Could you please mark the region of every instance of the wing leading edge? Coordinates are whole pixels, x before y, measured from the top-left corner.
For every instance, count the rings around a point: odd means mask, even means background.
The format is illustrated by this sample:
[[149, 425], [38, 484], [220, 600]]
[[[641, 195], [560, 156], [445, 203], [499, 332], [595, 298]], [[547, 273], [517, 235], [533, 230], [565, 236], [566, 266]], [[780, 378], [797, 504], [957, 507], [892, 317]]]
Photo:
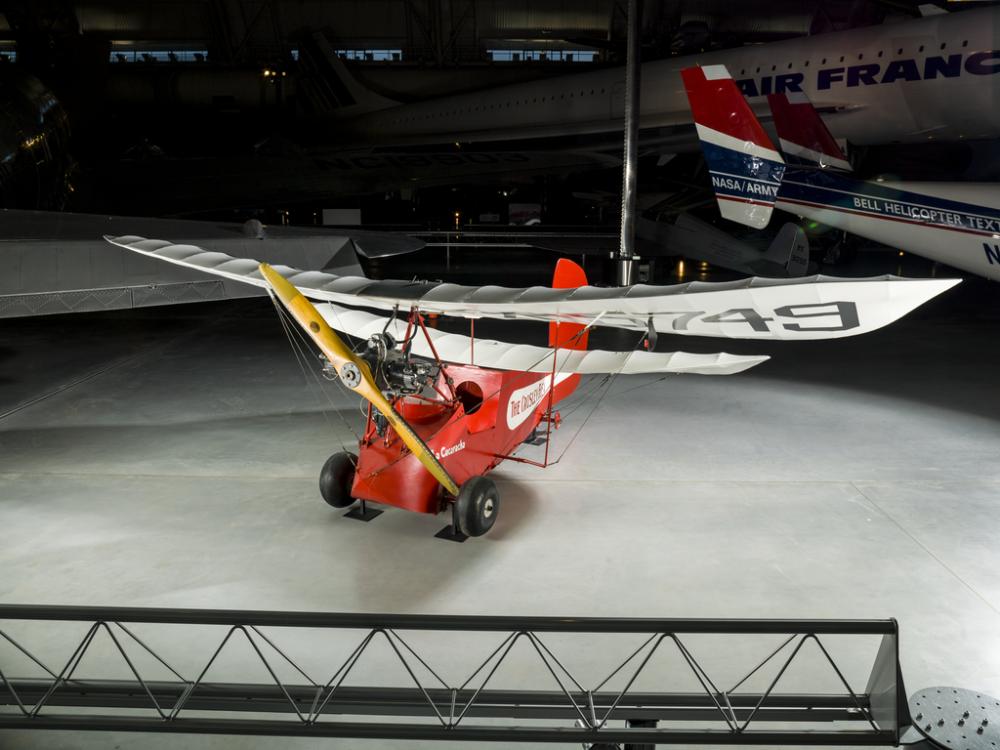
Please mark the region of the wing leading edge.
[[[524, 319], [592, 324], [636, 330], [727, 338], [793, 340], [838, 338], [870, 332], [891, 323], [959, 282], [954, 279], [907, 279], [891, 276], [856, 279], [816, 276], [787, 279], [752, 278], [722, 283], [691, 282], [668, 286], [640, 285], [610, 288], [587, 286], [569, 290], [546, 287], [512, 288], [493, 286], [469, 286], [432, 282], [383, 281], [275, 266], [276, 270], [313, 300], [385, 310], [416, 308], [424, 312], [468, 318]], [[195, 246], [131, 236], [105, 237], [109, 242], [150, 257], [263, 288], [265, 284], [253, 259], [241, 259]]]

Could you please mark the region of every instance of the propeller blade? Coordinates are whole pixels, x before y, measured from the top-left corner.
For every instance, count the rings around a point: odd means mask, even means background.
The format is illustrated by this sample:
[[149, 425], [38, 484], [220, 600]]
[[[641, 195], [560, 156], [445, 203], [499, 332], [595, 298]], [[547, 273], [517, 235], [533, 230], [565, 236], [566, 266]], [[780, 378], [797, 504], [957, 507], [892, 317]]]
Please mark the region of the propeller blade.
[[337, 372], [342, 382], [349, 388], [367, 400], [387, 419], [403, 442], [438, 482], [453, 496], [458, 495], [458, 486], [428, 447], [404, 419], [396, 413], [391, 404], [376, 385], [368, 364], [354, 353], [333, 329], [326, 322], [310, 301], [293, 285], [266, 263], [260, 263], [259, 270], [275, 295], [296, 321], [317, 345]]

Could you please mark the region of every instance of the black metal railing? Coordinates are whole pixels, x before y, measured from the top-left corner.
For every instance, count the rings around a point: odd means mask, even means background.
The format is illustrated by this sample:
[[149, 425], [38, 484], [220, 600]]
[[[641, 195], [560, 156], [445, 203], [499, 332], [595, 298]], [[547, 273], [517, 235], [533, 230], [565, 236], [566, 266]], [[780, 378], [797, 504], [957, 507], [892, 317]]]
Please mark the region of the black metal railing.
[[[482, 740], [667, 744], [896, 745], [910, 723], [898, 656], [898, 627], [894, 620], [726, 620], [452, 616], [0, 605], [0, 728], [184, 732], [468, 741]], [[208, 679], [238, 642], [269, 678], [266, 682]], [[513, 685], [499, 686], [501, 668], [514, 660], [519, 660]], [[364, 670], [377, 643], [383, 652], [374, 676]], [[865, 687], [856, 687], [847, 673], [865, 665]], [[64, 655], [58, 664], [32, 644]], [[742, 667], [726, 656], [725, 645], [741, 655]], [[124, 679], [107, 677], [111, 664], [128, 675]], [[445, 668], [459, 671], [463, 679], [444, 679]], [[587, 661], [589, 676], [567, 664]], [[306, 657], [289, 655], [308, 641]], [[796, 673], [793, 692], [784, 688], [793, 669]], [[404, 685], [387, 680], [391, 665]], [[472, 637], [488, 639], [475, 648], [468, 646]], [[593, 636], [605, 639], [595, 655]], [[685, 680], [698, 689], [675, 690]], [[748, 662], [745, 655], [751, 647], [760, 651]]]

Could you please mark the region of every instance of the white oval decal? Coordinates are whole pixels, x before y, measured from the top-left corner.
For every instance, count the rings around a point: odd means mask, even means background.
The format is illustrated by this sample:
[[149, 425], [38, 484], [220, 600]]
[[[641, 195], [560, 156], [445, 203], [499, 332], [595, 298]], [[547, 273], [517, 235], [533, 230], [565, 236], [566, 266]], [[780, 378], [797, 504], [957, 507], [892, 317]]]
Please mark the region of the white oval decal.
[[507, 425], [509, 429], [514, 429], [528, 419], [549, 392], [551, 380], [551, 376], [546, 376], [532, 384], [512, 392], [507, 407]]

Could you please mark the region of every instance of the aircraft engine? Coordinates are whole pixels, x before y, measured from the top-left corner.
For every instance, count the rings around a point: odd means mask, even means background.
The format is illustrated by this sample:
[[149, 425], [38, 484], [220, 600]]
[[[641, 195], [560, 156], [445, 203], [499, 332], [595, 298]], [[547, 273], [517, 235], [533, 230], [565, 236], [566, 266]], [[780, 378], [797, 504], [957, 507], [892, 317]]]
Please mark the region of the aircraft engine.
[[[411, 359], [408, 346], [399, 347], [393, 337], [387, 333], [373, 335], [366, 341], [364, 350], [359, 355], [368, 365], [375, 378], [379, 388], [389, 400], [401, 396], [419, 394], [429, 387], [437, 377], [438, 368], [430, 363]], [[324, 376], [331, 381], [344, 377], [323, 358], [324, 362]]]

